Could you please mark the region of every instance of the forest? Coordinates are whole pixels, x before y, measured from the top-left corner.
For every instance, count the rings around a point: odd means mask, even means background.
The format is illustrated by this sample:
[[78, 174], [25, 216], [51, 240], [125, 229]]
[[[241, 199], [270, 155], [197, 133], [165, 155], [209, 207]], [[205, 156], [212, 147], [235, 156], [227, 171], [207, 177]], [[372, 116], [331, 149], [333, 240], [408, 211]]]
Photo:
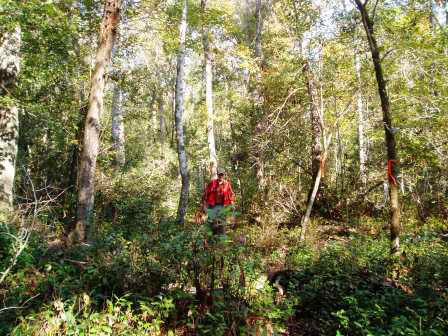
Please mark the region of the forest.
[[87, 335], [340, 336], [448, 336], [448, 0], [0, 0], [0, 336]]

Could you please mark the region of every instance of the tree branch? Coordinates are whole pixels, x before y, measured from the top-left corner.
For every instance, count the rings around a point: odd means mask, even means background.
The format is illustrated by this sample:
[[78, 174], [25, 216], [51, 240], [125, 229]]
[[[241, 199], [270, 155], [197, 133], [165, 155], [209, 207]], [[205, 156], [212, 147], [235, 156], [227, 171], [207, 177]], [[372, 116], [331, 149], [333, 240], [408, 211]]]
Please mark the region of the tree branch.
[[374, 21], [376, 13], [377, 6], [378, 4], [378, 0], [376, 0], [372, 13], [372, 21]]
[[4, 311], [14, 309], [23, 309], [26, 304], [33, 299], [40, 295], [41, 294], [37, 294], [32, 297], [27, 299], [21, 306], [15, 306], [7, 307], [0, 309], [0, 313], [2, 313]]

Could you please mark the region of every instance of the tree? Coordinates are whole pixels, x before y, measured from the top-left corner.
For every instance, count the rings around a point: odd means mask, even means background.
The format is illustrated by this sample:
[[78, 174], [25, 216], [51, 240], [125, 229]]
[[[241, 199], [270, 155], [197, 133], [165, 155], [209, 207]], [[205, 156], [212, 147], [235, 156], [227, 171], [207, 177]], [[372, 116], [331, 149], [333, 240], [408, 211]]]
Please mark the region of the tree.
[[[317, 55], [322, 53], [322, 50], [312, 46], [310, 36], [304, 36], [302, 42], [302, 55], [304, 64], [303, 71], [309, 103], [310, 126], [311, 136], [311, 169], [312, 183], [308, 193], [307, 202], [307, 209], [302, 221], [302, 231], [301, 238], [303, 241], [305, 234], [306, 226], [316, 195], [319, 190], [324, 173], [324, 168], [326, 155], [323, 155], [322, 142], [324, 138], [324, 131], [322, 95], [319, 97], [316, 81], [317, 63], [315, 59]], [[294, 2], [294, 8], [295, 16], [299, 17], [298, 10]], [[311, 26], [308, 33], [315, 31], [317, 26]]]
[[397, 177], [398, 173], [398, 157], [396, 149], [395, 130], [392, 125], [392, 122], [389, 99], [381, 61], [380, 52], [376, 39], [374, 29], [374, 24], [368, 12], [367, 8], [368, 0], [361, 2], [361, 0], [355, 0], [358, 9], [361, 14], [363, 25], [366, 33], [374, 67], [383, 116], [384, 129], [385, 133], [385, 140], [387, 151], [387, 168], [389, 184], [390, 203], [391, 209], [390, 228], [391, 254], [398, 254], [400, 249], [400, 242], [399, 238], [400, 232], [400, 206], [399, 202]]
[[159, 125], [159, 131], [160, 151], [160, 156], [162, 160], [163, 160], [165, 156], [166, 128], [166, 123], [164, 109], [164, 103], [163, 96], [159, 94], [158, 101]]
[[[321, 146], [323, 128], [322, 117], [322, 111], [320, 111], [319, 102], [319, 98], [313, 72], [311, 68], [311, 63], [309, 60], [305, 60], [304, 73], [310, 104], [310, 120], [312, 139], [311, 162], [312, 180], [316, 181], [319, 171], [323, 170], [322, 151], [322, 144]], [[310, 190], [308, 200], [310, 199], [314, 186], [312, 186]]]
[[264, 19], [262, 13], [262, 1], [260, 0], [256, 0], [255, 17], [256, 30], [255, 33], [255, 42], [254, 49], [255, 57], [257, 58], [258, 62], [260, 62], [262, 57], [263, 57], [262, 45], [262, 36]]
[[92, 232], [95, 183], [95, 178], [96, 162], [99, 150], [100, 117], [103, 109], [103, 98], [104, 92], [106, 71], [110, 62], [112, 50], [115, 41], [120, 15], [121, 0], [105, 0], [104, 12], [100, 30], [95, 65], [90, 87], [89, 106], [86, 118], [84, 132], [83, 146], [80, 165], [77, 219], [76, 225], [71, 237], [72, 241], [82, 241], [86, 239], [87, 230]]
[[[117, 169], [122, 169], [126, 161], [125, 144], [124, 110], [123, 109], [123, 90], [120, 85], [120, 79], [123, 75], [121, 64], [122, 61], [120, 55], [120, 51], [124, 49], [120, 42], [121, 38], [117, 35], [111, 58], [113, 63], [116, 63], [115, 75], [114, 77], [115, 83], [113, 88], [112, 107], [112, 135], [113, 145], [115, 152], [114, 164]], [[123, 28], [128, 29], [128, 14], [127, 12], [128, 8], [134, 6], [134, 0], [124, 0], [121, 11], [122, 11], [122, 19], [120, 27], [119, 26], [121, 32]]]
[[205, 20], [206, 8], [206, 0], [201, 0], [201, 6], [203, 21], [202, 32], [202, 36], [204, 55], [204, 68], [205, 96], [207, 112], [207, 135], [209, 152], [210, 168], [211, 178], [216, 178], [217, 170], [217, 157], [215, 144], [214, 127], [213, 93], [213, 82], [212, 61], [212, 57], [210, 49], [210, 33]]
[[0, 34], [0, 222], [5, 220], [5, 216], [9, 211], [12, 205], [17, 150], [18, 130], [19, 126], [18, 119], [18, 109], [13, 100], [11, 95], [11, 91], [15, 86], [20, 69], [21, 30], [19, 24], [13, 29]]
[[367, 158], [367, 145], [365, 135], [365, 125], [364, 106], [362, 97], [361, 66], [359, 51], [355, 49], [355, 67], [356, 77], [358, 84], [358, 90], [356, 100], [357, 103], [356, 106], [358, 121], [358, 142], [359, 164], [359, 172], [361, 181], [364, 187], [366, 186], [367, 182], [366, 164]]
[[113, 144], [115, 151], [115, 164], [117, 168], [121, 168], [124, 166], [126, 157], [125, 152], [125, 139], [123, 111], [123, 93], [118, 83], [115, 83], [113, 92], [112, 105], [112, 132]]
[[177, 220], [180, 224], [184, 223], [188, 203], [189, 191], [189, 180], [188, 165], [185, 147], [184, 132], [183, 128], [184, 124], [183, 116], [184, 112], [185, 77], [185, 46], [187, 26], [187, 15], [188, 9], [187, 0], [183, 0], [182, 13], [181, 20], [179, 26], [179, 45], [177, 57], [177, 72], [175, 92], [175, 123], [179, 169], [181, 180], [181, 189], [177, 214]]
[[252, 95], [253, 103], [253, 108], [251, 124], [254, 125], [253, 136], [252, 154], [254, 162], [256, 177], [257, 187], [264, 202], [265, 201], [266, 195], [266, 189], [265, 166], [263, 156], [263, 149], [262, 147], [264, 132], [266, 128], [266, 122], [264, 114], [264, 100], [262, 86], [262, 74], [265, 63], [263, 52], [263, 38], [262, 40], [264, 22], [265, 18], [263, 11], [264, 8], [262, 0], [256, 0], [254, 13], [255, 19], [255, 34], [252, 46], [253, 56], [255, 60], [255, 66], [253, 70], [253, 79], [249, 90]]

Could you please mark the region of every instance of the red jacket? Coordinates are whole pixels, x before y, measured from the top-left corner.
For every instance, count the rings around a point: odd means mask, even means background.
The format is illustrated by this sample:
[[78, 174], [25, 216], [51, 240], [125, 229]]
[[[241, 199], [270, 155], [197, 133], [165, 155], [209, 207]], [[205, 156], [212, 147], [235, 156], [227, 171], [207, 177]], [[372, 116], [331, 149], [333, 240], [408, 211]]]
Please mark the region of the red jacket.
[[[219, 192], [218, 187], [218, 181], [219, 180], [215, 179], [210, 181], [205, 190], [203, 197], [203, 201], [210, 207], [217, 205], [216, 202], [217, 197], [219, 197], [218, 192]], [[227, 181], [223, 179], [223, 184], [221, 189], [223, 200], [223, 204], [221, 205], [227, 206], [233, 204], [235, 200], [235, 196], [232, 189], [231, 184]]]

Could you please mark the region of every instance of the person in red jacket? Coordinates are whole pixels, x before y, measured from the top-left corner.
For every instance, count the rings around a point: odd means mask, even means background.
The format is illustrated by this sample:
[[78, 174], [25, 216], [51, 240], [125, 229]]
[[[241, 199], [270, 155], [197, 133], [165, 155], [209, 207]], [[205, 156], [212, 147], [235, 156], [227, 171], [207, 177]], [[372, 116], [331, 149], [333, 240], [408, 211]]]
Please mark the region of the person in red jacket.
[[207, 212], [207, 223], [211, 228], [214, 235], [225, 234], [225, 229], [227, 218], [231, 214], [235, 200], [235, 196], [230, 183], [225, 177], [225, 172], [222, 170], [218, 170], [217, 179], [211, 180], [205, 189], [202, 200], [203, 209]]

